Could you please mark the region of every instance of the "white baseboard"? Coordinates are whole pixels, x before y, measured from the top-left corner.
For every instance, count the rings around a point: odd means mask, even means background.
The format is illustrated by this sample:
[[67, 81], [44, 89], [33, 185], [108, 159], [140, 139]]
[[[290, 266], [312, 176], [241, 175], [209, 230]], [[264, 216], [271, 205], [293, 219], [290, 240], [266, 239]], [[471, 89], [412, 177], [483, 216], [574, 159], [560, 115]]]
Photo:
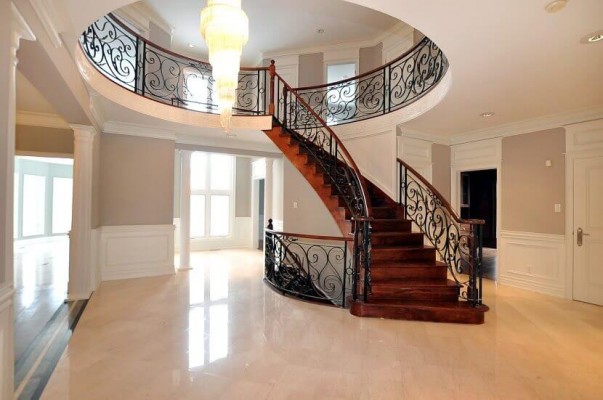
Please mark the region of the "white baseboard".
[[499, 255], [499, 263], [498, 280], [500, 284], [512, 286], [558, 297], [565, 297], [565, 269], [566, 265], [565, 250], [565, 235], [509, 231], [501, 231]]
[[137, 225], [135, 226], [106, 226], [99, 228], [99, 242], [98, 255], [102, 281], [174, 274], [174, 225]]

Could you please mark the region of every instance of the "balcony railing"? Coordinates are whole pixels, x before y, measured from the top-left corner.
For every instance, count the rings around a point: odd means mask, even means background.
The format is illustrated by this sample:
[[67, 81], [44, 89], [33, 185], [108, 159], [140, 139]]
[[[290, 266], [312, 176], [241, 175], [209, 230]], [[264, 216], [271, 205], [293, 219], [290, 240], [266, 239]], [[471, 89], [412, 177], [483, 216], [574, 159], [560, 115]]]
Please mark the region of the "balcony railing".
[[[131, 91], [151, 99], [170, 105], [208, 113], [218, 113], [217, 99], [210, 64], [180, 55], [156, 45], [137, 34], [112, 14], [108, 14], [90, 25], [80, 38], [80, 44], [89, 61], [105, 76], [114, 82]], [[237, 93], [237, 100], [232, 112], [236, 115], [264, 115], [268, 113], [268, 68], [241, 68]]]

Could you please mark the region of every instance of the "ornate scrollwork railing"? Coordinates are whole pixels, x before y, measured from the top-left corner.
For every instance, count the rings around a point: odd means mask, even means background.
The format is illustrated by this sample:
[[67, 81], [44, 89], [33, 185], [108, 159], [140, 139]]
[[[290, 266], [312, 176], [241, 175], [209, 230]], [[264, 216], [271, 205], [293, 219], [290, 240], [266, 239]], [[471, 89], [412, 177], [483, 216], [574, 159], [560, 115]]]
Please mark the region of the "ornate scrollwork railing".
[[432, 41], [428, 38], [424, 38], [418, 44], [396, 59], [377, 69], [348, 79], [324, 85], [298, 88], [294, 89], [299, 95], [313, 110], [318, 115], [330, 125], [347, 123], [359, 121], [392, 112], [408, 105], [425, 95], [436, 85], [446, 73], [448, 66], [448, 62], [442, 50]]
[[352, 238], [305, 235], [279, 232], [268, 229], [265, 233], [265, 281], [283, 293], [311, 301], [331, 303], [341, 307], [346, 307], [346, 297], [352, 293], [353, 258], [348, 253]]
[[447, 264], [450, 274], [459, 286], [461, 298], [477, 306], [482, 304], [482, 272], [481, 268], [482, 254], [482, 233], [484, 221], [475, 219], [460, 219], [450, 205], [436, 189], [424, 178], [405, 162], [398, 159], [400, 183], [399, 188], [399, 204], [404, 207], [406, 218], [415, 222], [435, 248], [442, 260]]
[[[272, 86], [278, 95], [278, 100], [274, 107], [273, 115], [299, 144], [305, 152], [311, 156], [326, 178], [325, 183], [331, 184], [333, 189], [332, 193], [341, 196], [353, 220], [355, 273], [353, 297], [355, 301], [359, 293], [365, 300], [370, 290], [370, 230], [370, 203], [363, 177], [353, 159], [341, 141], [326, 123], [274, 70], [273, 64], [270, 68]], [[363, 272], [365, 284], [360, 293], [357, 292], [356, 281]]]
[[[183, 108], [217, 114], [218, 110], [210, 64], [183, 56], [162, 48], [148, 41], [135, 33], [112, 14], [108, 14], [90, 25], [80, 38], [80, 44], [89, 61], [105, 76], [114, 82], [129, 90], [148, 98], [164, 103]], [[268, 113], [268, 68], [242, 68], [239, 75], [239, 83], [237, 93], [237, 101], [232, 113], [242, 115], [263, 115]]]

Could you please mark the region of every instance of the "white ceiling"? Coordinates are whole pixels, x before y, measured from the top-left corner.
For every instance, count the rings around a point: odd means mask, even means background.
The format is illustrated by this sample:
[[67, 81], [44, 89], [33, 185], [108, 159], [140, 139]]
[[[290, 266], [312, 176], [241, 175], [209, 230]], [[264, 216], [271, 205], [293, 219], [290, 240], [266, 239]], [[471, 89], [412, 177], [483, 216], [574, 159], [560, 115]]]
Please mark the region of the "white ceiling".
[[[242, 0], [242, 7], [249, 19], [250, 30], [249, 41], [244, 48], [242, 65], [256, 65], [261, 58], [261, 53], [272, 53], [290, 49], [306, 48], [316, 46], [371, 40], [395, 25], [399, 21], [392, 17], [364, 7], [338, 0]], [[199, 32], [200, 11], [206, 4], [206, 0], [146, 0], [145, 3], [168, 24], [173, 28], [172, 49], [178, 52], [207, 59], [207, 48]], [[324, 29], [324, 33], [319, 35], [316, 31], [320, 28]], [[189, 48], [189, 43], [194, 44], [194, 48]]]

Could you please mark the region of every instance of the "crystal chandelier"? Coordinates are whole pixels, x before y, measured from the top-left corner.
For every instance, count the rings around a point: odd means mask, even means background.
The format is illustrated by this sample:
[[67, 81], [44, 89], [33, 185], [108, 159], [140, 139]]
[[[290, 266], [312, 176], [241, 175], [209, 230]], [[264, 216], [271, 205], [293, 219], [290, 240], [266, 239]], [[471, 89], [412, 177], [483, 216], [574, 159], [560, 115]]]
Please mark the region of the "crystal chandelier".
[[207, 6], [201, 11], [200, 30], [202, 36], [206, 42], [209, 49], [209, 61], [212, 66], [212, 73], [216, 87], [221, 126], [229, 133], [233, 106], [236, 100], [236, 90], [238, 86], [238, 75], [240, 67], [240, 60], [243, 46], [247, 43], [249, 34], [248, 20], [247, 16], [241, 8], [241, 0], [208, 0]]

